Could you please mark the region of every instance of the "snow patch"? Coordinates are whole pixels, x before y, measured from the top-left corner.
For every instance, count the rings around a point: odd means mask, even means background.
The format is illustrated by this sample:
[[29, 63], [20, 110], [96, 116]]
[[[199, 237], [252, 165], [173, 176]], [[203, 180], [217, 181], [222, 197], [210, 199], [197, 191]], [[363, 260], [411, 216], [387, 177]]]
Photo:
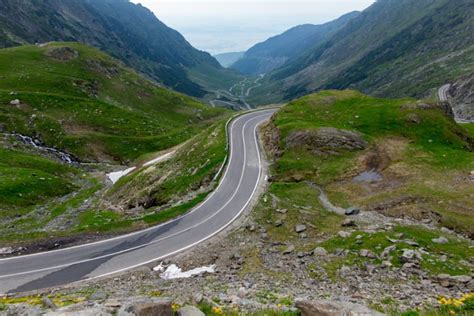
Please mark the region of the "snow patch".
[[145, 166], [145, 167], [153, 165], [157, 163], [165, 161], [171, 158], [174, 153], [174, 151], [173, 151], [158, 157], [150, 161], [146, 162], [143, 166]]
[[187, 271], [183, 272], [181, 268], [180, 268], [174, 264], [171, 265], [166, 268], [161, 264], [153, 269], [153, 271], [158, 272], [162, 272], [160, 275], [161, 278], [167, 280], [174, 279], [187, 278], [207, 272], [208, 273], [215, 273], [215, 265], [206, 266], [200, 267]]
[[109, 173], [108, 172], [107, 176], [112, 182], [114, 184], [119, 181], [119, 179], [129, 174], [135, 170], [136, 168], [137, 167], [133, 167], [126, 169], [126, 170]]
[[[112, 182], [114, 184], [120, 180], [121, 178], [131, 173], [132, 172], [138, 168], [136, 167], [132, 167], [125, 170], [109, 173], [108, 172], [107, 176]], [[168, 160], [174, 155], [175, 151], [174, 151], [167, 153], [143, 164], [143, 167], [147, 167], [164, 161]]]

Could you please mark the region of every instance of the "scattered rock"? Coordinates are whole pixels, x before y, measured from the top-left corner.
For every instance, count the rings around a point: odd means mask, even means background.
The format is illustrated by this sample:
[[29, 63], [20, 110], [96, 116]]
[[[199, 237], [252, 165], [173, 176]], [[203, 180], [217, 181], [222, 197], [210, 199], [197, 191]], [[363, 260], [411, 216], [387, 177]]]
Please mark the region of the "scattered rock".
[[135, 301], [131, 300], [131, 303], [126, 304], [118, 311], [117, 316], [152, 316], [156, 315], [163, 316], [173, 316], [173, 311], [171, 305], [171, 301], [165, 298], [152, 298], [154, 299], [144, 300], [145, 299]]
[[201, 310], [196, 307], [192, 306], [184, 306], [178, 310], [178, 316], [205, 316], [205, 315]]
[[200, 304], [203, 300], [204, 297], [203, 294], [198, 292], [193, 295], [193, 302], [196, 304]]
[[467, 275], [459, 275], [457, 276], [452, 276], [451, 279], [457, 283], [465, 284], [469, 283], [472, 279], [472, 277]]
[[325, 248], [321, 247], [318, 247], [313, 250], [313, 255], [318, 256], [326, 256], [328, 253]]
[[442, 236], [438, 237], [440, 238], [436, 238], [432, 239], [432, 242], [438, 244], [446, 244], [450, 241], [448, 239]]
[[53, 49], [47, 51], [46, 55], [49, 57], [59, 60], [64, 61], [68, 61], [76, 58], [79, 57], [79, 53], [73, 49], [69, 47], [61, 47]]
[[358, 215], [360, 213], [360, 209], [355, 207], [350, 207], [345, 210], [345, 215], [350, 216]]
[[370, 258], [371, 259], [375, 259], [376, 257], [376, 255], [372, 252], [369, 250], [365, 249], [362, 249], [359, 251], [359, 255], [362, 257]]
[[14, 253], [15, 251], [13, 247], [3, 247], [5, 248], [0, 248], [0, 255], [8, 255]]
[[295, 246], [293, 245], [289, 245], [283, 252], [283, 254], [288, 255], [286, 254], [290, 254], [295, 250]]
[[11, 106], [17, 106], [21, 105], [21, 101], [18, 99], [13, 99], [15, 100], [11, 100], [10, 103]]
[[280, 219], [276, 221], [275, 220], [274, 226], [277, 227], [281, 227], [283, 225], [283, 221]]
[[302, 316], [356, 316], [356, 315], [360, 316], [365, 315], [378, 316], [383, 314], [372, 310], [362, 305], [347, 302], [335, 301], [324, 300], [311, 302], [307, 301], [298, 300], [296, 303], [296, 307], [300, 310]]
[[306, 225], [300, 224], [301, 225], [296, 225], [295, 228], [295, 232], [298, 233], [298, 234], [303, 232], [306, 231], [307, 228]]
[[355, 227], [357, 226], [354, 220], [347, 218], [349, 219], [345, 219], [341, 225], [343, 227]]
[[108, 297], [108, 296], [105, 292], [101, 291], [96, 291], [90, 296], [90, 300], [98, 301], [102, 300], [106, 300]]
[[388, 258], [390, 256], [391, 252], [392, 252], [396, 249], [396, 245], [391, 245], [393, 246], [389, 246], [385, 248], [381, 254], [381, 257], [384, 258]]
[[343, 238], [347, 238], [351, 236], [351, 233], [344, 231], [339, 231], [338, 234], [339, 237]]
[[303, 147], [307, 148], [315, 154], [320, 154], [327, 155], [338, 154], [339, 151], [346, 150], [354, 151], [355, 150], [361, 150], [367, 148], [368, 142], [364, 141], [361, 134], [355, 131], [341, 130], [334, 128], [319, 128], [319, 129], [292, 131], [286, 138], [285, 142], [289, 148], [299, 147]]
[[42, 299], [42, 303], [44, 306], [45, 307], [49, 309], [56, 309], [57, 307], [51, 300], [49, 297], [45, 296], [43, 296]]
[[[49, 312], [45, 314], [44, 315], [47, 316], [110, 316], [114, 315], [105, 308], [100, 306], [96, 307], [94, 307], [86, 308], [80, 311], [69, 310], [68, 308], [59, 309], [53, 312]], [[36, 314], [32, 314], [28, 313], [29, 314], [13, 314], [16, 315], [27, 315], [31, 316], [36, 315]], [[132, 315], [136, 315], [134, 314], [121, 314], [127, 316]], [[43, 315], [41, 312], [41, 314], [37, 314], [38, 315]]]
[[404, 240], [403, 242], [407, 244], [408, 245], [415, 247], [419, 247], [419, 244], [417, 242], [410, 240]]
[[410, 249], [403, 249], [402, 252], [403, 252], [400, 258], [400, 259], [402, 263], [406, 263], [411, 261], [416, 258], [415, 257], [416, 254], [414, 250]]
[[285, 214], [289, 211], [286, 209], [276, 209], [276, 213], [277, 212], [281, 214]]
[[381, 268], [388, 268], [392, 267], [392, 263], [389, 261], [385, 260], [386, 261], [383, 261], [381, 266], [383, 267]]

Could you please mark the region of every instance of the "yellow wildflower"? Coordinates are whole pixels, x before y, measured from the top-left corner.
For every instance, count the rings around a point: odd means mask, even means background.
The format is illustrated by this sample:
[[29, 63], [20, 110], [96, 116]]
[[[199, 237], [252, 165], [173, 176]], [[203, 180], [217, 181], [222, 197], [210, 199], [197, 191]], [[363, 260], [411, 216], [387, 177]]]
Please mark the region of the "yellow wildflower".
[[213, 307], [212, 310], [213, 313], [218, 315], [222, 315], [222, 309], [219, 307]]

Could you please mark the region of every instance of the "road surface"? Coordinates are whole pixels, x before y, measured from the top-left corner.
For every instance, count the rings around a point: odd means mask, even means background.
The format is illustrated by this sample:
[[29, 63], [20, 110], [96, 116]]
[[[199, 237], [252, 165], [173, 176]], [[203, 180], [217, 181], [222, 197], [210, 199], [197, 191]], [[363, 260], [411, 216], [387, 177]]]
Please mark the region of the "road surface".
[[268, 109], [246, 114], [235, 119], [229, 125], [230, 158], [218, 188], [201, 204], [183, 216], [165, 224], [134, 233], [94, 243], [42, 253], [4, 259], [0, 259], [0, 294], [24, 292], [68, 284], [84, 280], [89, 280], [110, 275], [164, 259], [194, 246], [212, 237], [230, 225], [248, 206], [255, 194], [262, 174], [260, 155], [256, 134], [257, 127], [271, 116], [276, 110]]

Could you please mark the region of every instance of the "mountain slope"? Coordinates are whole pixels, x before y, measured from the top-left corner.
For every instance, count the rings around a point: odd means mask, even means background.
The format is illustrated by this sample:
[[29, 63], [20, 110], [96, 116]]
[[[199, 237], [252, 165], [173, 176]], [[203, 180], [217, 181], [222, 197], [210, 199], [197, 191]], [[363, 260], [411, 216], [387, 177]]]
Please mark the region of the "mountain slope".
[[351, 12], [333, 21], [320, 25], [315, 25], [309, 24], [297, 26], [281, 34], [271, 38], [250, 48], [241, 59], [236, 62], [232, 67], [244, 74], [255, 75], [267, 73], [279, 67], [308, 49], [324, 41], [328, 38], [336, 31], [342, 27], [350, 20], [360, 14], [360, 12]]
[[48, 145], [71, 153], [82, 161], [116, 161], [123, 162], [135, 159], [142, 154], [156, 151], [171, 147], [188, 139], [221, 114], [223, 110], [213, 109], [188, 97], [157, 86], [109, 56], [95, 49], [76, 43], [52, 43], [47, 45], [14, 47], [0, 50], [0, 122], [2, 131], [13, 132], [36, 137]]
[[56, 41], [76, 41], [94, 46], [108, 53], [155, 80], [178, 91], [200, 97], [205, 94], [204, 88], [189, 79], [188, 71], [200, 66], [205, 65], [225, 77], [226, 72], [213, 57], [192, 47], [178, 32], [168, 27], [156, 18], [152, 12], [140, 5], [136, 5], [126, 0], [84, 0], [70, 1], [52, 0], [38, 1], [2, 0], [2, 9], [0, 13], [0, 47], [8, 47], [20, 44]]
[[280, 99], [288, 99], [326, 88], [355, 88], [371, 94], [389, 97], [410, 96], [422, 97], [428, 95], [430, 91], [449, 81], [467, 73], [474, 68], [474, 2], [467, 0], [448, 1], [444, 0], [386, 0], [378, 1], [323, 43], [306, 51], [302, 56], [267, 76], [269, 84], [265, 88], [269, 96], [275, 91], [284, 90], [280, 94]]
[[231, 52], [229, 53], [225, 53], [214, 55], [214, 56], [223, 67], [227, 67], [226, 68], [231, 66], [241, 58], [244, 56], [244, 52]]

